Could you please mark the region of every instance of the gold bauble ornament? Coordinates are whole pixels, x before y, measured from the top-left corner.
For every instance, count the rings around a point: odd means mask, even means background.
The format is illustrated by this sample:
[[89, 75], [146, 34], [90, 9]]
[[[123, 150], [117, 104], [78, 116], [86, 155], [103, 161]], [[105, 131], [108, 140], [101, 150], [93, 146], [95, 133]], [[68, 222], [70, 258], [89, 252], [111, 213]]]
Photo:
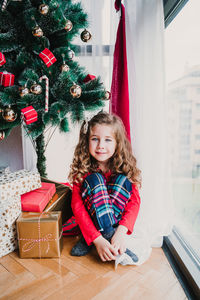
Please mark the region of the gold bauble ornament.
[[30, 92], [34, 94], [38, 95], [42, 93], [42, 87], [38, 84], [33, 84], [30, 89]]
[[64, 72], [68, 72], [70, 68], [69, 67], [68, 65], [64, 63], [61, 67], [61, 71]]
[[49, 6], [46, 4], [41, 4], [39, 7], [39, 12], [43, 15], [47, 15], [49, 10]]
[[104, 96], [104, 100], [110, 100], [111, 96], [111, 93], [108, 91], [106, 91]]
[[91, 38], [92, 36], [90, 32], [85, 29], [81, 34], [80, 37], [81, 35], [81, 40], [84, 42], [88, 42]]
[[3, 119], [8, 122], [13, 122], [15, 121], [17, 117], [17, 113], [10, 107], [3, 109], [2, 114]]
[[19, 93], [21, 97], [25, 96], [25, 95], [29, 94], [29, 89], [27, 87], [21, 86], [23, 87], [19, 87]]
[[43, 36], [43, 32], [41, 28], [38, 26], [37, 26], [33, 29], [32, 33], [35, 37], [39, 37]]
[[0, 141], [4, 139], [5, 137], [5, 133], [2, 129], [0, 132]]
[[80, 86], [75, 84], [70, 88], [70, 92], [74, 99], [75, 98], [79, 98], [81, 95], [82, 90]]
[[65, 25], [64, 29], [68, 32], [72, 30], [73, 26], [72, 22], [69, 20], [67, 20]]

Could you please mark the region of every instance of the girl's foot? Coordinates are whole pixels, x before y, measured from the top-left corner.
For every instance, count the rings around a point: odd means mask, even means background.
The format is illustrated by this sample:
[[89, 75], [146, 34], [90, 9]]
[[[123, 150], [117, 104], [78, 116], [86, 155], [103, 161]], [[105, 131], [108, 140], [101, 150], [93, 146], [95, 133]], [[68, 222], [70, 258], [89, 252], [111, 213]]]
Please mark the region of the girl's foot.
[[73, 256], [83, 256], [89, 253], [92, 247], [92, 245], [90, 246], [88, 246], [84, 238], [82, 236], [80, 239], [72, 249], [70, 253]]
[[[138, 259], [137, 255], [132, 252], [132, 251], [127, 248], [125, 252], [128, 256], [130, 256], [133, 262], [138, 262], [139, 259]], [[114, 235], [115, 231], [114, 228], [112, 231], [111, 229], [108, 233], [104, 233], [102, 234], [104, 238], [108, 240], [110, 242], [113, 235]]]
[[127, 248], [125, 252], [128, 256], [130, 256], [133, 261], [134, 262], [138, 262], [139, 259], [138, 259], [137, 255], [132, 252], [132, 251]]

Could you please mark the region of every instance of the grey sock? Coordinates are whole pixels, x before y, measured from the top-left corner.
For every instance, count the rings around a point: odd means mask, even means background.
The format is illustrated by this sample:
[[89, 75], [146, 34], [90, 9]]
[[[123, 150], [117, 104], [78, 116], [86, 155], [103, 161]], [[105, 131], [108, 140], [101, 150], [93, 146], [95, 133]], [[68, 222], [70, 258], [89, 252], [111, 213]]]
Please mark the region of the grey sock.
[[70, 253], [73, 256], [83, 256], [89, 253], [92, 247], [92, 245], [90, 246], [88, 246], [84, 238], [82, 236], [80, 239], [72, 249]]
[[130, 256], [133, 261], [133, 262], [137, 262], [139, 260], [136, 254], [134, 254], [131, 250], [127, 249], [126, 249], [125, 253], [129, 256]]

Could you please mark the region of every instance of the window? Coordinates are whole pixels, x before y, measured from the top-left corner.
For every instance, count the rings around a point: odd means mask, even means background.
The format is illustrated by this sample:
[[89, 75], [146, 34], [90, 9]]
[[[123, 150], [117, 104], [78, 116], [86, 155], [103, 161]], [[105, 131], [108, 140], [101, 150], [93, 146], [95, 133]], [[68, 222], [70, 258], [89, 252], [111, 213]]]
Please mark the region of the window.
[[[172, 244], [176, 245], [177, 241], [180, 242], [179, 247], [186, 252], [187, 258], [187, 266], [188, 270], [193, 266], [194, 275], [190, 275], [195, 278], [196, 288], [200, 288], [200, 278], [199, 274], [200, 268], [200, 141], [200, 118], [199, 111], [200, 105], [199, 101], [200, 83], [200, 41], [199, 36], [200, 20], [199, 16], [200, 6], [200, 0], [189, 0], [175, 18], [165, 30], [166, 60], [167, 98], [168, 105], [169, 135], [171, 145], [170, 149], [174, 149], [171, 153], [171, 169], [172, 189], [175, 214]], [[177, 124], [178, 130], [175, 130], [174, 124]], [[172, 148], [172, 145], [177, 145], [177, 147]]]

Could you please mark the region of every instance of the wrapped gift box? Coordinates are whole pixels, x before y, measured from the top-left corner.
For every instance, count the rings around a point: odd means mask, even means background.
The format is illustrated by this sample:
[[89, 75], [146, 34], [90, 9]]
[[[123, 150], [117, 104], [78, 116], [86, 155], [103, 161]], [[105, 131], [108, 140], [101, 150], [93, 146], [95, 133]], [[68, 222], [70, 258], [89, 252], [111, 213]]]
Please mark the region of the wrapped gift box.
[[2, 203], [13, 196], [17, 196], [41, 187], [41, 183], [40, 176], [38, 172], [33, 172], [25, 170], [21, 170], [16, 172], [5, 174], [7, 175], [0, 176], [0, 200]]
[[54, 183], [50, 183], [42, 182], [42, 184], [41, 188], [35, 190], [22, 195], [21, 198], [22, 211], [35, 212], [42, 212], [46, 206], [47, 204], [55, 193], [56, 191], [55, 185]]
[[4, 202], [0, 204], [0, 253], [0, 257], [5, 255], [13, 251], [17, 248], [17, 239], [16, 224], [16, 220], [19, 216], [21, 213], [21, 197], [19, 196], [13, 196]]
[[72, 216], [71, 201], [72, 190], [71, 187], [59, 183], [45, 178], [41, 178], [41, 180], [46, 182], [55, 183], [56, 189], [56, 193], [58, 196], [58, 198], [51, 201], [49, 203], [45, 208], [44, 211], [61, 211], [62, 213], [62, 223], [64, 223]]
[[97, 78], [96, 77], [96, 76], [89, 74], [83, 79], [84, 84], [85, 83], [90, 82], [91, 81]]
[[0, 166], [0, 176], [8, 174], [10, 171], [8, 166]]
[[15, 84], [14, 83], [15, 75], [6, 71], [2, 72], [0, 72], [0, 84], [4, 86], [5, 87], [11, 86]]
[[61, 212], [56, 212], [35, 213], [29, 212], [22, 212], [17, 221], [17, 232], [18, 236], [19, 252], [20, 258], [29, 258], [60, 257], [62, 248], [62, 227]]
[[0, 66], [4, 65], [6, 62], [4, 54], [1, 52], [0, 53]]
[[38, 115], [36, 111], [33, 107], [34, 106], [28, 106], [28, 107], [21, 109], [21, 114], [22, 118], [26, 124], [27, 125], [31, 124], [32, 123], [37, 121], [38, 117], [37, 117]]
[[0, 203], [0, 228], [1, 228], [13, 225], [20, 214], [21, 212], [21, 197], [19, 196], [13, 196], [13, 197], [6, 199], [6, 201]]
[[49, 67], [54, 63], [57, 61], [57, 60], [51, 51], [47, 48], [45, 48], [39, 55], [39, 56], [45, 63], [47, 67]]
[[1, 226], [0, 235], [0, 257], [4, 256], [13, 251], [17, 248], [18, 243], [17, 242], [17, 233], [16, 224], [14, 223], [13, 225], [9, 226], [5, 224], [2, 228]]

